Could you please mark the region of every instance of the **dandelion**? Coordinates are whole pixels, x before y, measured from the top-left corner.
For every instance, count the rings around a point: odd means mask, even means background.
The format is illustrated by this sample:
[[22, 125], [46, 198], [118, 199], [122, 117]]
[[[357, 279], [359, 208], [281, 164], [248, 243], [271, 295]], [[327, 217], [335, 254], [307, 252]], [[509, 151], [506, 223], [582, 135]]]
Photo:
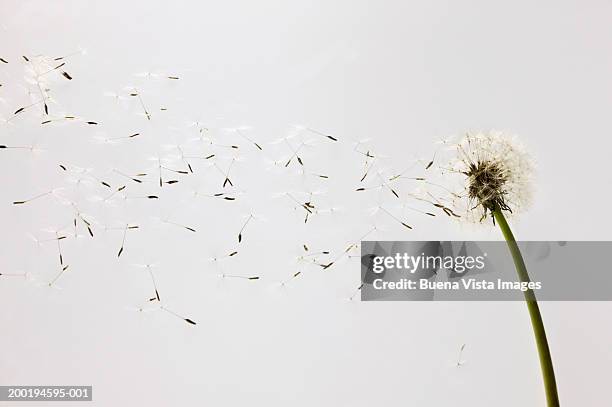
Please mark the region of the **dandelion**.
[[533, 170], [531, 158], [518, 141], [514, 138], [499, 132], [492, 131], [486, 133], [466, 134], [456, 145], [451, 145], [451, 149], [456, 150], [457, 156], [448, 168], [442, 170], [458, 175], [463, 184], [463, 190], [452, 194], [452, 200], [455, 212], [464, 214], [467, 220], [478, 223], [483, 221], [490, 216], [495, 223], [494, 213], [496, 209], [509, 214], [515, 214], [527, 208], [531, 200], [531, 181]]
[[[531, 197], [531, 183], [533, 168], [530, 156], [516, 139], [499, 132], [493, 131], [483, 133], [469, 133], [451, 147], [458, 154], [447, 168], [439, 167], [445, 174], [459, 176], [463, 183], [463, 188], [459, 193], [445, 188], [444, 192], [451, 195], [452, 208], [444, 207], [445, 212], [453, 214], [460, 213], [464, 218], [481, 223], [490, 218], [501, 230], [512, 256], [520, 282], [531, 282], [522, 255], [504, 214], [516, 215], [527, 207]], [[544, 383], [548, 407], [559, 406], [559, 402], [552, 360], [541, 315], [536, 297], [531, 289], [524, 293], [536, 341]], [[435, 205], [445, 205], [442, 200]], [[464, 210], [459, 210], [462, 205]]]

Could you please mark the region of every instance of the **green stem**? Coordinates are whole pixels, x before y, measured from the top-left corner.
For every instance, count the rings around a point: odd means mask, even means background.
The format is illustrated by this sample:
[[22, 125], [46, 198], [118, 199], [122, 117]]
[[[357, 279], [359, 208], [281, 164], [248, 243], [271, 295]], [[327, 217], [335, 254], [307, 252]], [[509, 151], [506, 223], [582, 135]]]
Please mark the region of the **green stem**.
[[[556, 407], [560, 406], [557, 390], [555, 377], [551, 355], [547, 340], [544, 326], [538, 304], [535, 295], [530, 288], [524, 294], [528, 309], [536, 341], [544, 383], [548, 407]], [[524, 261], [519, 248], [510, 228], [505, 218], [500, 209], [495, 209], [493, 213], [494, 218], [497, 222], [504, 236], [513, 259], [517, 273], [521, 282], [529, 282], [530, 280]]]

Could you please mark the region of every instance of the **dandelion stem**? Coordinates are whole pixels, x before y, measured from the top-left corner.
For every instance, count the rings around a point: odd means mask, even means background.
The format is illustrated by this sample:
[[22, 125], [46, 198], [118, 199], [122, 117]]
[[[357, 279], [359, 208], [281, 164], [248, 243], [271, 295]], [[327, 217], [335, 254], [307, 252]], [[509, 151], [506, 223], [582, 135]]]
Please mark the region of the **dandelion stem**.
[[[529, 288], [524, 294], [528, 309], [537, 346], [544, 383], [547, 402], [547, 407], [560, 407], [553, 365], [549, 347], [543, 322], [535, 294]], [[501, 210], [497, 207], [493, 212], [494, 218], [498, 224], [504, 236], [513, 259], [517, 273], [521, 282], [529, 282], [530, 280], [522, 255], [512, 232]]]

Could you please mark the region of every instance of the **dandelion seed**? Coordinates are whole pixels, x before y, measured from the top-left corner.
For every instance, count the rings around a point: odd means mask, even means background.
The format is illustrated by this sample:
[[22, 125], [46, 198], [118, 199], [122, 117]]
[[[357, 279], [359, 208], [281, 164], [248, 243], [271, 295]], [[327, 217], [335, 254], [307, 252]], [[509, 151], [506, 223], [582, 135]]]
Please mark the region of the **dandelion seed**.
[[333, 141], [338, 141], [338, 139], [333, 136], [308, 127], [296, 126], [296, 128], [306, 130], [314, 134], [316, 134], [326, 138]]
[[244, 139], [245, 139], [254, 145], [258, 150], [263, 151], [263, 148], [256, 142], [252, 139], [248, 137], [241, 131], [243, 129], [239, 128], [237, 128], [233, 130]]
[[34, 106], [36, 106], [42, 103], [44, 105], [46, 105], [46, 100], [48, 100], [44, 98], [25, 106], [21, 107], [14, 111], [13, 116], [15, 116]]
[[48, 284], [49, 287], [52, 287], [63, 275], [68, 269], [70, 265], [60, 266], [60, 270], [58, 273]]
[[138, 229], [139, 227], [138, 225], [134, 225], [126, 224], [125, 227], [121, 228], [107, 228], [106, 230], [114, 230], [118, 229], [123, 230], [123, 234], [122, 241], [120, 248], [118, 252], [117, 257], [120, 257], [121, 255], [124, 251], [125, 243], [128, 230]]
[[364, 282], [357, 287], [357, 288], [354, 294], [349, 297], [349, 300], [352, 301], [356, 295], [360, 293], [364, 285]]
[[23, 273], [0, 273], [0, 277], [22, 277], [27, 278], [28, 274], [29, 273], [25, 272]]
[[463, 352], [465, 348], [466, 344], [462, 344], [459, 350], [459, 353], [457, 361], [456, 366], [459, 367], [465, 364], [465, 361], [463, 360], [462, 359]]
[[152, 285], [155, 293], [155, 296], [149, 299], [149, 301], [156, 301], [160, 302], [161, 300], [159, 292], [154, 274], [152, 268], [155, 266], [151, 264], [145, 264], [143, 265], [135, 265], [138, 267], [145, 268], [147, 271], [151, 280]]
[[147, 119], [147, 120], [151, 120], [151, 116], [147, 109], [139, 92], [137, 92], [139, 91], [134, 89], [129, 95], [133, 97], [137, 97], [139, 101], [141, 107]]
[[141, 177], [147, 175], [143, 173], [142, 173], [134, 175], [134, 176], [126, 174], [116, 169], [113, 169], [112, 171], [123, 177], [131, 180], [136, 183], [140, 183], [144, 182], [136, 177], [140, 177], [139, 176]]
[[252, 218], [253, 220], [253, 216], [251, 213], [241, 228], [238, 235], [238, 243], [241, 243], [242, 239], [242, 234], [244, 230], [250, 221]]
[[43, 197], [54, 194], [55, 191], [57, 191], [57, 189], [56, 189], [40, 194], [28, 199], [19, 201], [13, 201], [13, 204], [16, 205], [20, 205], [28, 203]]
[[196, 325], [196, 322], [189, 318], [187, 318], [169, 309], [164, 306], [162, 306], [159, 308], [170, 314], [180, 319], [181, 319], [191, 325]]
[[165, 220], [161, 219], [162, 223], [163, 223], [179, 227], [194, 233], [196, 233], [196, 229], [195, 229], [192, 227], [188, 226], [178, 223], [167, 220], [167, 219]]
[[247, 276], [237, 275], [225, 274], [221, 274], [222, 279], [223, 278], [226, 278], [243, 279], [252, 281], [257, 280], [261, 279], [260, 278], [259, 276]]

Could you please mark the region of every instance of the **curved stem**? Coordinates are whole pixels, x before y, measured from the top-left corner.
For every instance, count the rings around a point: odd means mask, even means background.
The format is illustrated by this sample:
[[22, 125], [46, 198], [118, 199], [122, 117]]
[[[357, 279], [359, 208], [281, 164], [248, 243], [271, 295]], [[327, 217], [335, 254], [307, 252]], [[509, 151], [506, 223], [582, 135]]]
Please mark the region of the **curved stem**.
[[[551, 355], [547, 340], [544, 326], [538, 304], [535, 295], [530, 288], [524, 294], [528, 309], [536, 341], [544, 383], [548, 407], [559, 407], [559, 402], [555, 377]], [[500, 209], [496, 209], [492, 213], [504, 236], [513, 259], [517, 273], [521, 282], [529, 282], [530, 280], [524, 261], [519, 248], [510, 228], [505, 218]]]

